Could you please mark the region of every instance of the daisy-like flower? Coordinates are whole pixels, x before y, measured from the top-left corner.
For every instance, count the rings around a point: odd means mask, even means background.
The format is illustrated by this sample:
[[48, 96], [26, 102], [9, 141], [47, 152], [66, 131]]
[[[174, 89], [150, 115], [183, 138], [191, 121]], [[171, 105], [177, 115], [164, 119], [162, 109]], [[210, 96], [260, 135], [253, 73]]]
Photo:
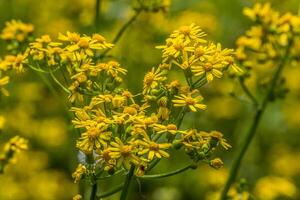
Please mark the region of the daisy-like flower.
[[177, 127], [175, 124], [161, 125], [163, 124], [154, 124], [153, 128], [156, 132], [157, 133], [159, 134], [164, 133], [169, 133], [173, 135], [174, 135], [178, 132]]
[[94, 51], [92, 50], [100, 50], [110, 48], [114, 45], [113, 44], [107, 43], [104, 37], [98, 34], [93, 35], [93, 37], [85, 36], [81, 37], [80, 34], [76, 33], [67, 32], [66, 36], [60, 33], [58, 37], [59, 40], [67, 42], [70, 42], [70, 46], [69, 44], [66, 48], [67, 50], [72, 52], [77, 51], [79, 50], [84, 52], [89, 56], [94, 56]]
[[175, 107], [185, 107], [185, 106], [189, 108], [192, 112], [196, 112], [198, 110], [196, 109], [204, 110], [206, 109], [206, 105], [199, 103], [199, 102], [203, 100], [203, 97], [199, 95], [195, 97], [192, 97], [192, 94], [190, 93], [186, 95], [184, 94], [182, 94], [178, 96], [174, 96], [177, 98], [173, 100], [172, 101]]
[[177, 37], [184, 38], [186, 40], [196, 40], [197, 42], [206, 43], [206, 40], [201, 38], [207, 35], [201, 30], [199, 26], [196, 26], [194, 23], [188, 26], [183, 26], [179, 28], [180, 29], [174, 31], [170, 36], [170, 37], [175, 38], [179, 38]]
[[133, 164], [138, 165], [140, 161], [140, 160], [135, 154], [135, 152], [136, 148], [131, 144], [124, 144], [117, 136], [114, 141], [110, 143], [111, 147], [109, 147], [109, 149], [111, 152], [109, 154], [111, 157], [112, 158], [117, 160], [117, 165], [119, 168], [122, 164], [126, 169], [129, 169], [132, 163]]
[[208, 82], [211, 82], [214, 78], [215, 77], [220, 78], [223, 76], [222, 69], [226, 67], [225, 63], [221, 60], [216, 56], [209, 56], [207, 60], [203, 62], [198, 65], [192, 66], [192, 72], [193, 72], [195, 76], [201, 76], [205, 75], [206, 78]]
[[159, 84], [159, 82], [166, 80], [165, 73], [163, 70], [162, 72], [160, 68], [157, 68], [155, 71], [155, 68], [151, 68], [153, 69], [145, 75], [143, 82], [143, 94], [145, 94], [149, 93], [152, 89], [156, 88]]
[[185, 148], [188, 149], [192, 149], [190, 148], [196, 149], [200, 149], [203, 145], [207, 143], [207, 141], [205, 141], [203, 137], [203, 133], [201, 132], [199, 132], [195, 129], [189, 129], [191, 130], [183, 131], [182, 132], [181, 137], [181, 141]]
[[94, 68], [96, 68], [96, 70], [105, 72], [106, 74], [112, 77], [117, 77], [119, 73], [124, 74], [124, 76], [127, 72], [127, 70], [121, 67], [119, 63], [114, 61], [110, 61], [107, 63], [101, 63], [97, 64]]
[[27, 150], [28, 148], [28, 141], [25, 139], [19, 136], [14, 136], [16, 137], [11, 138], [8, 143], [4, 146], [4, 151], [6, 152], [15, 153], [19, 153], [20, 151]]
[[23, 72], [24, 70], [24, 65], [26, 62], [27, 55], [25, 54], [19, 54], [15, 56], [13, 55], [11, 55], [5, 56], [5, 61], [9, 64], [12, 69], [16, 70], [16, 72]]
[[212, 142], [216, 142], [215, 141], [219, 144], [225, 149], [227, 150], [232, 147], [227, 141], [227, 140], [223, 138], [223, 134], [218, 131], [211, 131], [209, 134], [212, 141]]
[[116, 164], [116, 160], [114, 159], [112, 159], [111, 155], [110, 157], [111, 151], [108, 146], [109, 145], [104, 145], [103, 148], [99, 149], [96, 150], [96, 154], [97, 154], [96, 158], [97, 164], [98, 164], [105, 169], [104, 170], [108, 171], [113, 168]]
[[30, 43], [30, 47], [33, 49], [37, 49], [43, 51], [47, 51], [47, 47], [49, 46], [52, 47], [56, 47], [62, 45], [62, 43], [58, 42], [53, 42], [50, 36], [48, 35], [42, 35], [41, 37], [36, 39], [35, 42]]
[[262, 4], [258, 3], [252, 8], [245, 8], [243, 11], [244, 15], [248, 16], [251, 20], [255, 21], [258, 17], [262, 18], [266, 18], [267, 21], [271, 20], [274, 14], [272, 13], [276, 12], [272, 10], [271, 5], [270, 3]]
[[153, 141], [152, 142], [148, 136], [147, 138], [143, 138], [143, 140], [141, 140], [137, 141], [137, 143], [141, 149], [142, 150], [138, 151], [138, 154], [141, 155], [147, 154], [147, 159], [150, 161], [154, 159], [154, 157], [160, 158], [164, 157], [168, 158], [169, 157], [169, 153], [168, 153], [164, 150], [170, 149], [168, 148], [172, 145], [169, 143], [157, 143]]
[[169, 59], [170, 58], [176, 58], [183, 54], [185, 52], [192, 52], [194, 51], [194, 47], [192, 46], [188, 40], [184, 40], [183, 38], [170, 38], [166, 40], [166, 45], [161, 46], [157, 46], [156, 48], [161, 49], [163, 49], [163, 57], [165, 61]]
[[65, 42], [69, 42], [74, 44], [75, 43], [79, 42], [80, 38], [80, 34], [73, 32], [71, 32], [67, 31], [66, 35], [64, 35], [60, 33], [58, 35], [58, 39]]
[[87, 127], [87, 128], [86, 132], [83, 133], [77, 142], [76, 146], [81, 150], [86, 153], [88, 154], [93, 153], [91, 152], [95, 149], [101, 148], [100, 147], [107, 144], [107, 141], [109, 141], [111, 137], [111, 132], [107, 131], [107, 125], [103, 124], [104, 123], [100, 123], [95, 126]]
[[29, 24], [26, 24], [20, 21], [12, 20], [13, 21], [6, 22], [5, 27], [0, 35], [0, 37], [1, 39], [10, 41], [11, 40], [16, 40], [19, 42], [24, 42], [28, 37], [34, 30], [34, 29], [33, 25]]

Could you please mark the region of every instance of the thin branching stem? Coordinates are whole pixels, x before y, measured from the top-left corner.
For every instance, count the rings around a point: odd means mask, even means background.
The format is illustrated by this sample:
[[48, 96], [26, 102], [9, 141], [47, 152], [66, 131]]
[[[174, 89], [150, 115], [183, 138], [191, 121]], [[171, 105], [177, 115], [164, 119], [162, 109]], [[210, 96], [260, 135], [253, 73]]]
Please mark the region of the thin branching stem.
[[259, 105], [257, 100], [254, 95], [250, 92], [249, 88], [247, 87], [245, 83], [244, 78], [240, 77], [242, 78], [239, 78], [239, 82], [241, 86], [241, 88], [242, 88], [244, 92], [247, 96], [252, 102], [254, 106], [258, 106]]
[[168, 177], [176, 175], [186, 171], [190, 169], [194, 169], [198, 166], [195, 164], [191, 164], [189, 165], [184, 167], [170, 172], [166, 173], [151, 175], [145, 175], [137, 178], [142, 179], [155, 179]]
[[60, 82], [51, 71], [50, 74], [50, 75], [54, 82], [58, 84], [63, 90], [64, 91], [68, 94], [70, 94], [70, 91], [66, 88], [64, 87], [62, 83], [60, 83]]
[[[114, 44], [118, 43], [118, 41], [119, 41], [121, 37], [130, 26], [138, 17], [142, 11], [141, 9], [134, 12], [136, 13], [121, 27], [114, 38], [112, 42]], [[106, 50], [100, 55], [100, 58], [102, 58], [112, 49], [110, 48]]]
[[237, 175], [244, 156], [247, 150], [257, 131], [257, 129], [263, 114], [265, 111], [268, 104], [271, 100], [276, 86], [279, 79], [282, 71], [288, 60], [289, 55], [290, 51], [293, 41], [293, 39], [291, 39], [288, 44], [275, 72], [273, 76], [271, 81], [270, 86], [261, 104], [257, 109], [255, 115], [254, 115], [252, 123], [248, 132], [242, 142], [241, 147], [234, 159], [233, 162], [232, 166], [230, 170], [229, 176], [227, 180], [223, 190], [221, 194], [221, 200], [226, 200], [228, 191], [235, 180]]

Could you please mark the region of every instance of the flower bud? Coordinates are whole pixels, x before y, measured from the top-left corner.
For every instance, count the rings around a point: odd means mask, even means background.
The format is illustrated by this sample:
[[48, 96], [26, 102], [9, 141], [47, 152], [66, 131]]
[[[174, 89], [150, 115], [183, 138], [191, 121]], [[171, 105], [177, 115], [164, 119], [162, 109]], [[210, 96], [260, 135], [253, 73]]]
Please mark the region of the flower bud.
[[177, 150], [181, 148], [182, 146], [183, 145], [181, 140], [174, 140], [172, 144], [172, 147]]
[[216, 158], [210, 161], [210, 166], [216, 169], [219, 169], [223, 167], [223, 162], [220, 158]]

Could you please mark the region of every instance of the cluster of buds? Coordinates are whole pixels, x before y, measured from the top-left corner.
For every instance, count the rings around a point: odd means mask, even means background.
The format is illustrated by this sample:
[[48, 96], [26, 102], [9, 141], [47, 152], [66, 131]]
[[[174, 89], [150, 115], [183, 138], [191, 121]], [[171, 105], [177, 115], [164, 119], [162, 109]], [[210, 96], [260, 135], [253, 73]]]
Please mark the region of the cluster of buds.
[[134, 10], [138, 11], [153, 12], [160, 12], [158, 11], [166, 12], [168, 11], [171, 3], [171, 0], [137, 0], [133, 0], [132, 5]]

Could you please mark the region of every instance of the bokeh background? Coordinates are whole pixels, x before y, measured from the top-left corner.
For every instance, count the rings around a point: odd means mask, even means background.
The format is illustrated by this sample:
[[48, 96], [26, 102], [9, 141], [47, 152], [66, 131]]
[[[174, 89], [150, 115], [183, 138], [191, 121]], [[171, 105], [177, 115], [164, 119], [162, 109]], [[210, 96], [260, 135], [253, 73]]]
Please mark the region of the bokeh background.
[[[37, 73], [29, 70], [23, 74], [13, 75], [9, 86], [10, 96], [0, 98], [0, 114], [6, 118], [6, 124], [0, 135], [0, 145], [9, 138], [18, 134], [30, 140], [30, 150], [20, 155], [16, 164], [7, 167], [4, 175], [0, 175], [0, 199], [7, 200], [63, 200], [70, 199], [77, 193], [78, 185], [73, 183], [71, 175], [77, 164], [77, 153], [74, 147], [76, 136], [70, 122], [65, 94], [57, 88], [61, 95], [58, 97], [53, 95], [43, 83]], [[195, 23], [203, 29], [211, 40], [222, 43], [224, 47], [234, 48], [236, 38], [249, 28], [250, 22], [242, 13], [244, 6], [252, 6], [256, 1], [245, 0], [172, 0], [169, 12], [144, 12], [122, 37], [118, 44], [109, 54], [129, 70], [125, 83], [134, 92], [138, 92], [142, 87], [143, 76], [147, 70], [161, 62], [161, 52], [154, 47], [163, 43], [169, 33], [180, 26]], [[259, 200], [296, 200], [300, 198], [300, 66], [286, 68], [284, 73], [290, 91], [285, 99], [270, 104], [259, 127], [258, 132], [244, 160], [239, 177], [246, 181], [250, 192]], [[219, 155], [224, 159], [225, 167], [219, 170], [212, 169], [204, 165], [195, 170], [184, 173], [171, 178], [134, 183], [129, 199], [170, 200], [215, 200], [225, 181], [230, 164], [248, 127], [253, 114], [251, 106], [245, 101], [246, 97], [234, 98], [231, 93], [240, 94], [240, 87], [231, 79], [222, 79], [203, 89], [202, 93], [206, 96], [205, 102], [208, 106], [208, 110], [197, 115], [190, 115], [185, 120], [184, 126], [207, 130], [220, 130], [234, 147], [230, 150]], [[95, 26], [95, 0], [0, 0], [0, 27], [3, 28], [6, 21], [13, 19], [18, 19], [35, 25], [35, 35], [48, 34], [56, 37], [59, 32], [74, 31], [88, 34], [98, 32], [111, 41], [119, 29], [132, 15], [131, 0], [101, 0], [101, 11], [97, 26]], [[170, 160], [162, 161], [154, 172], [163, 172], [183, 166], [185, 162], [184, 156], [178, 155]], [[275, 0], [272, 3], [276, 10], [298, 12], [300, 0]], [[118, 177], [111, 181], [101, 181], [100, 186], [104, 191], [120, 181]], [[4, 43], [1, 43], [0, 50], [3, 57]], [[118, 199], [117, 194], [106, 199]]]

